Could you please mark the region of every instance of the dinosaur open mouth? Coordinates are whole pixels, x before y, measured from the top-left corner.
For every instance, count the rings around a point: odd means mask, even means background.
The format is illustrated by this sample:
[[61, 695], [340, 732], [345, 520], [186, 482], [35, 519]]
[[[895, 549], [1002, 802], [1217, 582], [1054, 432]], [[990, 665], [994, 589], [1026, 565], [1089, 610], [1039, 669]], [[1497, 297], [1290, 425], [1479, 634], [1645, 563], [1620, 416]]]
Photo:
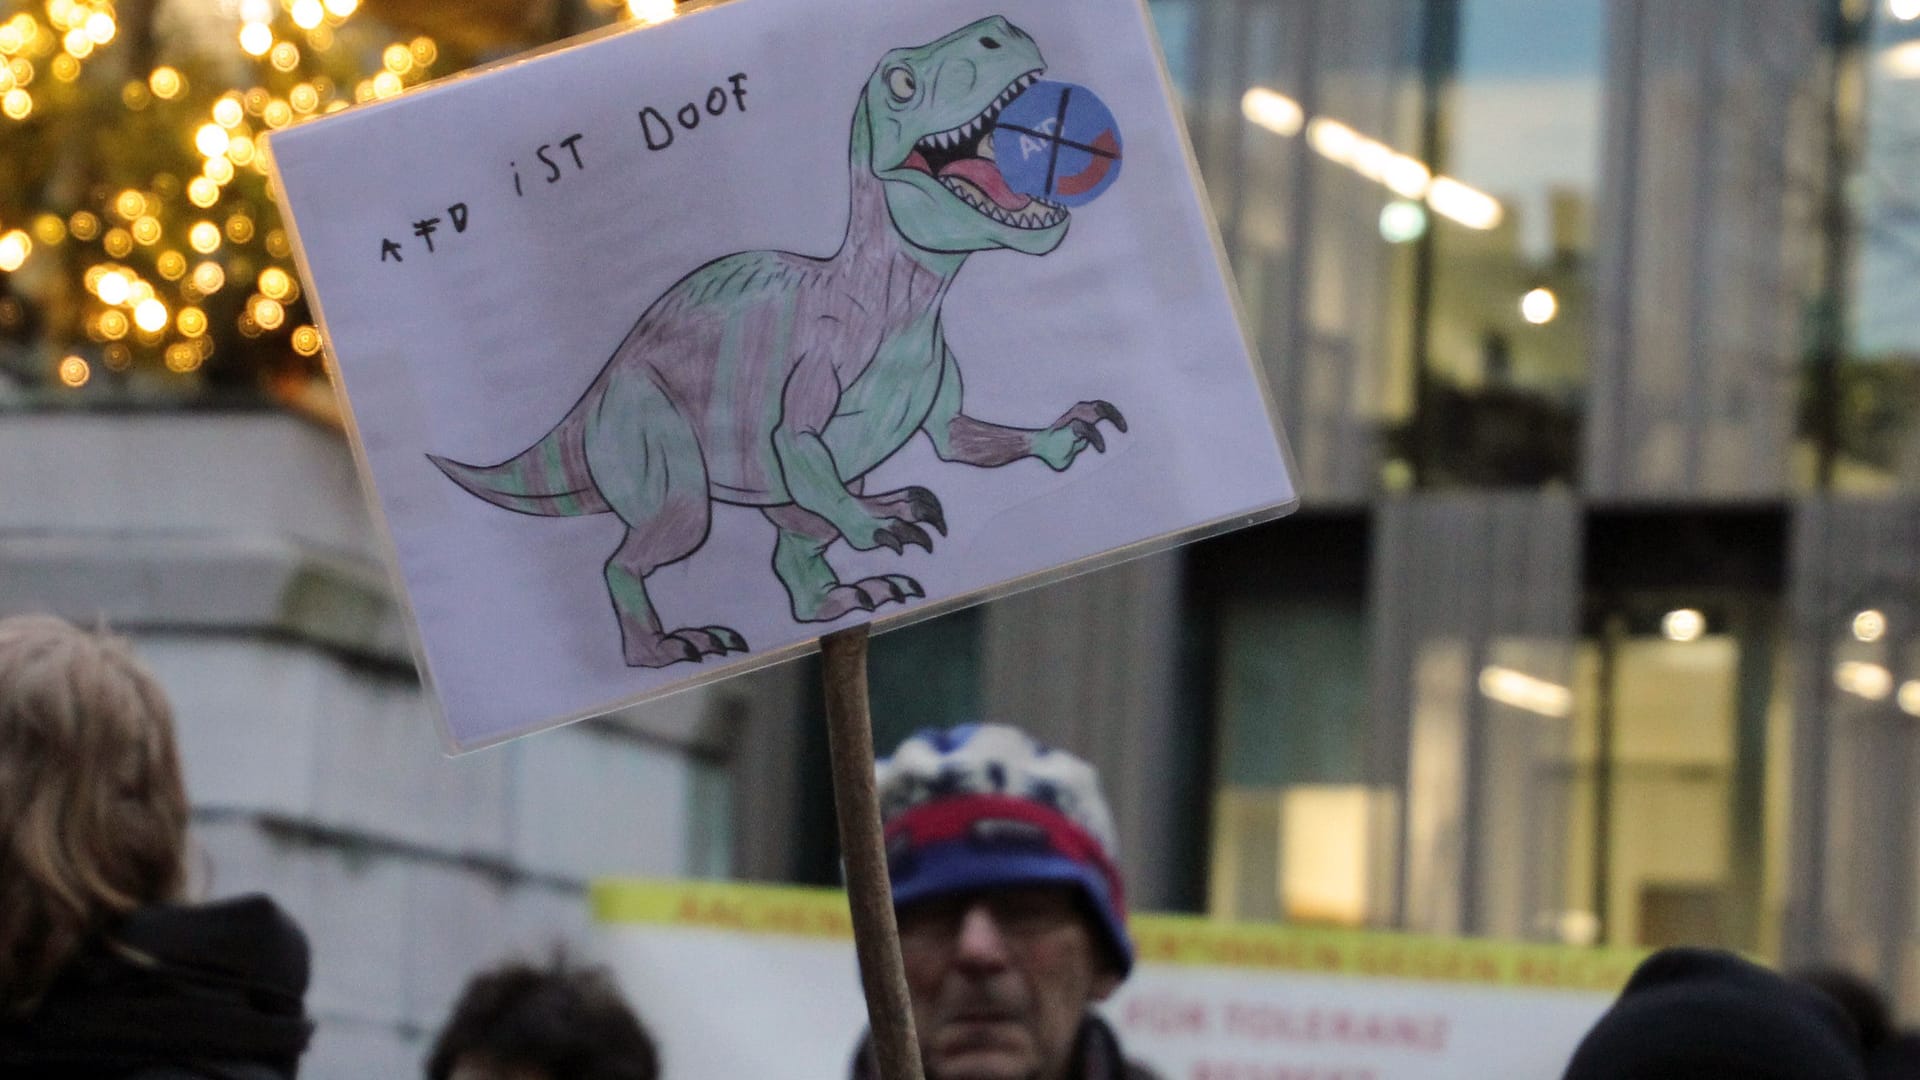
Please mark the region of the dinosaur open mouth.
[[927, 173], [982, 215], [1015, 228], [1036, 230], [1052, 227], [1067, 217], [1064, 206], [1014, 191], [1008, 185], [995, 162], [993, 144], [994, 122], [1003, 108], [1042, 75], [1038, 70], [1017, 77], [981, 112], [962, 125], [921, 138], [899, 167]]

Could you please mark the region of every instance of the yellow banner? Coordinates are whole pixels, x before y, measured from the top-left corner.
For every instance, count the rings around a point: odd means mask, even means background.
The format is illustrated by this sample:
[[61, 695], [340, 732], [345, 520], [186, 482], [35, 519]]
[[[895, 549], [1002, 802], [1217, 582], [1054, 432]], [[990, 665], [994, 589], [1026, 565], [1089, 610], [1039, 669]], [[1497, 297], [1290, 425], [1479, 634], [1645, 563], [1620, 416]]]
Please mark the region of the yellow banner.
[[[1195, 916], [1140, 914], [1128, 920], [1141, 962], [1151, 964], [1256, 969], [1510, 987], [1607, 992], [1618, 991], [1644, 954], [1634, 950], [1578, 948], [1528, 943], [1222, 921]], [[851, 921], [843, 892], [834, 889], [728, 883], [611, 879], [594, 883], [591, 896], [594, 916], [602, 924], [668, 926], [831, 939], [851, 939]]]

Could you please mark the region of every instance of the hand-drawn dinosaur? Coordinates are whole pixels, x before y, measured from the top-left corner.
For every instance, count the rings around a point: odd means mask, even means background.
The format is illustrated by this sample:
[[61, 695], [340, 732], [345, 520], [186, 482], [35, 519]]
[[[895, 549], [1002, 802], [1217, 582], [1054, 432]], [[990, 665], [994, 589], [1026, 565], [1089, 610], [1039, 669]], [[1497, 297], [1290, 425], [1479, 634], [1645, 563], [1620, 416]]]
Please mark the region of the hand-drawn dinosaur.
[[1069, 224], [1065, 207], [1012, 192], [993, 161], [992, 136], [997, 113], [1045, 70], [1038, 48], [1027, 34], [997, 15], [924, 45], [887, 52], [868, 80], [852, 116], [850, 219], [841, 249], [825, 259], [777, 251], [745, 251], [713, 260], [675, 283], [644, 312], [582, 397], [548, 434], [509, 461], [481, 467], [428, 455], [454, 482], [481, 499], [519, 513], [552, 516], [616, 513], [628, 530], [603, 570], [630, 666], [656, 667], [749, 648], [740, 634], [722, 625], [665, 630], [644, 586], [649, 574], [700, 549], [710, 529], [711, 501], [757, 507], [779, 528], [771, 564], [799, 622], [821, 622], [926, 594], [918, 582], [899, 573], [842, 583], [823, 556], [837, 538], [858, 550], [933, 546], [923, 523], [946, 535], [944, 512], [933, 493], [919, 486], [867, 495], [862, 478], [923, 430], [941, 460], [992, 468], [1031, 456], [1064, 471], [1087, 446], [1104, 452], [1101, 420], [1124, 432], [1122, 413], [1103, 400], [1081, 401], [1044, 428], [990, 424], [963, 412], [960, 369], [942, 334], [941, 301], [970, 252], [1002, 248], [1043, 256], [1062, 242]]

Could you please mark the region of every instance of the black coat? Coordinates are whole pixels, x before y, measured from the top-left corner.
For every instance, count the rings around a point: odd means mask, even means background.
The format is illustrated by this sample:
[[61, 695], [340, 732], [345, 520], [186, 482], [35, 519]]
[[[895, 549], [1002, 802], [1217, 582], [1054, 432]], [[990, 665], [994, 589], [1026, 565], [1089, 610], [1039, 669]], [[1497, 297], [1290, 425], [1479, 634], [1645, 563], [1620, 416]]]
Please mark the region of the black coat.
[[152, 907], [135, 912], [111, 932], [81, 950], [32, 1013], [21, 1019], [0, 1022], [0, 1076], [15, 1080], [85, 1077], [101, 1080], [292, 1080], [313, 1030], [302, 1003], [309, 976], [309, 951], [305, 935], [279, 907], [264, 896], [248, 896], [205, 905]]
[[[1077, 1036], [1074, 1054], [1068, 1068], [1068, 1076], [1073, 1080], [1160, 1080], [1157, 1076], [1139, 1063], [1126, 1060], [1113, 1031], [1105, 1022], [1096, 1016], [1088, 1014]], [[853, 1080], [875, 1080], [878, 1074], [869, 1043], [865, 1038], [855, 1053], [851, 1072]]]

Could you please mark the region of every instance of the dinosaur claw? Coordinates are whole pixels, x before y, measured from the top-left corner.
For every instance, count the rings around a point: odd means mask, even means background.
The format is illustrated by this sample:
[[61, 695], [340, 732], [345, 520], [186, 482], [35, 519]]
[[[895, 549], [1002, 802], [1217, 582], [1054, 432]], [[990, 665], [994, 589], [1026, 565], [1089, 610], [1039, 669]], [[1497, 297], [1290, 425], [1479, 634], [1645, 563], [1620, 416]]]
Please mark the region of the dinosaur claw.
[[901, 540], [889, 526], [876, 530], [873, 537], [875, 543], [880, 546], [885, 546], [896, 554], [904, 553]]
[[905, 544], [916, 545], [931, 553], [933, 549], [931, 539], [925, 530], [910, 522], [901, 522], [896, 526], [894, 531], [899, 535], [901, 541]]
[[947, 528], [942, 507], [936, 496], [927, 488], [915, 486], [905, 490], [911, 508], [919, 520], [931, 526], [943, 537], [947, 536]]
[[749, 648], [742, 635], [732, 629], [722, 626], [712, 626], [705, 629], [716, 641], [720, 645], [722, 653], [731, 652], [747, 652]]
[[1083, 439], [1097, 452], [1104, 453], [1105, 448], [1103, 437], [1095, 425], [1084, 420], [1076, 419], [1070, 423], [1070, 430], [1079, 438]]
[[1127, 423], [1124, 417], [1117, 408], [1108, 402], [1101, 400], [1093, 403], [1097, 418], [1106, 420], [1112, 423], [1119, 432], [1126, 433], [1128, 429]]
[[925, 594], [923, 587], [913, 578], [903, 575], [888, 575], [887, 580], [898, 588], [906, 597], [917, 598], [923, 598]]

